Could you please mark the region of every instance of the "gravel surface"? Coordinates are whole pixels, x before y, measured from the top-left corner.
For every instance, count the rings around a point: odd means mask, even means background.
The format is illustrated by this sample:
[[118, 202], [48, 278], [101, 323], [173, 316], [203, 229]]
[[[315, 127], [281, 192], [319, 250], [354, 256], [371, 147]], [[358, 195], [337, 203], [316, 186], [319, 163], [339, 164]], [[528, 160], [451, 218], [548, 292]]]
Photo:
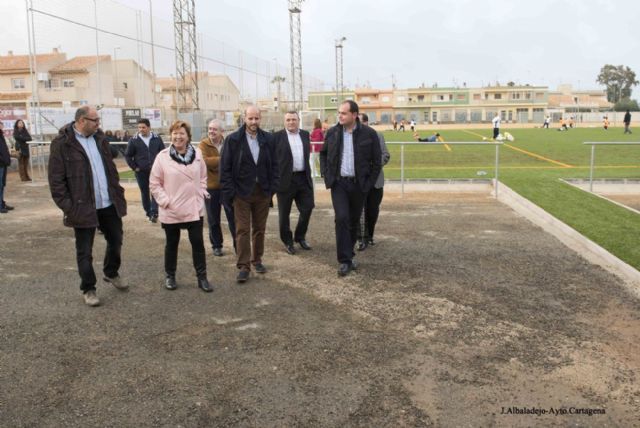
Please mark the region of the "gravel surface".
[[[176, 292], [162, 288], [164, 235], [162, 229], [145, 221], [134, 184], [127, 188], [130, 215], [126, 218], [122, 273], [132, 285], [129, 292], [121, 292], [108, 285], [97, 286], [102, 305], [92, 309], [83, 304], [76, 270], [73, 231], [62, 226], [61, 212], [51, 202], [46, 185], [18, 183], [12, 173], [6, 197], [16, 210], [0, 216], [3, 239], [0, 255], [0, 427], [35, 426], [279, 426], [637, 426], [640, 407], [640, 304], [625, 292], [620, 280], [584, 259], [486, 194], [417, 194], [402, 199], [390, 192], [385, 195], [374, 246], [358, 254], [359, 269], [347, 278], [337, 278], [332, 208], [326, 191], [319, 189], [308, 238], [314, 250], [288, 256], [278, 238], [276, 210], [270, 211], [264, 262], [270, 272], [238, 286], [226, 230], [225, 257], [213, 257], [208, 249], [208, 275], [217, 291], [208, 295], [197, 289], [187, 237], [181, 241]], [[104, 240], [97, 234], [94, 255], [97, 273], [104, 253]], [[574, 408], [594, 410], [605, 414], [575, 414]], [[513, 414], [522, 411], [547, 412], [541, 415]]]

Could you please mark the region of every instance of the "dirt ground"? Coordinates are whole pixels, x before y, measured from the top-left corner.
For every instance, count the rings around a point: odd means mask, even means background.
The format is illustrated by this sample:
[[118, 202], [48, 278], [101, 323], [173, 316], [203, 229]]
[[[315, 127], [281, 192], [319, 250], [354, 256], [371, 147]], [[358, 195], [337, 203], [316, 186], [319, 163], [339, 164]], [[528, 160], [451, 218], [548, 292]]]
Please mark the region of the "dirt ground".
[[[217, 291], [208, 295], [197, 289], [187, 238], [183, 237], [179, 256], [178, 291], [163, 290], [163, 230], [145, 221], [134, 185], [127, 189], [130, 215], [126, 217], [122, 273], [133, 285], [128, 293], [98, 285], [102, 306], [92, 309], [83, 304], [76, 271], [73, 232], [67, 229], [44, 184], [20, 184], [12, 174], [5, 199], [17, 209], [0, 217], [3, 238], [0, 258], [0, 426], [107, 426], [336, 426], [457, 426], [638, 426], [640, 406], [640, 304], [625, 292], [619, 279], [594, 266], [496, 200], [484, 194], [418, 194], [402, 199], [389, 192], [385, 197], [376, 235], [378, 245], [358, 254], [359, 271], [345, 278], [337, 278], [332, 206], [325, 191], [320, 189], [308, 236], [314, 250], [287, 256], [278, 238], [276, 210], [270, 211], [264, 261], [270, 272], [238, 286], [227, 233], [224, 258], [207, 257], [209, 276]], [[97, 235], [94, 253], [98, 274], [105, 244]]]

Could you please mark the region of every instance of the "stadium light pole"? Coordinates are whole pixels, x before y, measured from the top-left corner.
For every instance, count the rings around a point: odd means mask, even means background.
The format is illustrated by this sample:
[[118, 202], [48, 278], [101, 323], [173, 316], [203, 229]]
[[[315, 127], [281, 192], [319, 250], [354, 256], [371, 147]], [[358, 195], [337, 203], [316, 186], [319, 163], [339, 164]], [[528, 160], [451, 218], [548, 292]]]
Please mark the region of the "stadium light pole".
[[117, 55], [117, 51], [121, 49], [120, 45], [115, 47], [113, 48], [114, 58], [114, 63], [115, 85], [115, 89], [116, 105], [119, 106], [119, 98], [118, 93], [120, 86], [120, 85], [118, 81], [118, 72]]
[[340, 103], [343, 91], [343, 42], [346, 41], [346, 37], [342, 37], [335, 41], [336, 67], [336, 115], [337, 113], [337, 108]]

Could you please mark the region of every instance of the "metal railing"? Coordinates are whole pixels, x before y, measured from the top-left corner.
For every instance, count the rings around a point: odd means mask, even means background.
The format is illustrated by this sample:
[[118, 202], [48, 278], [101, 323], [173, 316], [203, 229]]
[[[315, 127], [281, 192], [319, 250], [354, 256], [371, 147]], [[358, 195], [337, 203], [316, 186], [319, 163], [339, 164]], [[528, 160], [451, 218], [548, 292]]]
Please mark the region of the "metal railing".
[[582, 144], [591, 146], [590, 170], [589, 177], [589, 191], [593, 193], [593, 178], [594, 174], [595, 154], [595, 146], [604, 146], [627, 145], [640, 145], [640, 142], [585, 142]]
[[[453, 146], [495, 146], [494, 185], [495, 197], [498, 198], [499, 174], [499, 150], [503, 143], [496, 141], [455, 142], [454, 142], [386, 142], [387, 145], [400, 145], [400, 170], [401, 196], [404, 197], [404, 189], [406, 180], [405, 175], [405, 146], [420, 146], [424, 147], [437, 145], [442, 146], [446, 145]], [[28, 142], [30, 150], [30, 160], [31, 176], [34, 177], [34, 166], [38, 173], [38, 177], [45, 180], [47, 176], [47, 159], [51, 142], [36, 141]], [[110, 144], [117, 146], [121, 148], [126, 147], [127, 142], [115, 142]], [[191, 143], [197, 146], [200, 141], [192, 141]], [[312, 143], [312, 145], [320, 146], [324, 143]], [[604, 143], [584, 143], [587, 144], [606, 144]], [[620, 143], [623, 144], [634, 144], [632, 143]], [[165, 146], [169, 143], [165, 141]]]
[[401, 194], [404, 198], [405, 170], [405, 145], [414, 146], [412, 145], [421, 146], [438, 145], [445, 146], [443, 145], [457, 146], [495, 146], [495, 163], [494, 168], [495, 172], [494, 179], [494, 183], [495, 197], [498, 197], [499, 162], [499, 148], [504, 143], [496, 141], [455, 142], [417, 142], [414, 141], [410, 142], [386, 142], [387, 145], [400, 145], [400, 152]]

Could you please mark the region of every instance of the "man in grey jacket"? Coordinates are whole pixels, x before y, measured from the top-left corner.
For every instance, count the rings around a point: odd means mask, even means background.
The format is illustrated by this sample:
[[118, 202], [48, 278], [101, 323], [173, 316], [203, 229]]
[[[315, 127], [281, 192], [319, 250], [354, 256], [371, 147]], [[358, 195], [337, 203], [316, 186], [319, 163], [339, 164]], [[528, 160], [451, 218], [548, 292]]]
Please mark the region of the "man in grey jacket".
[[[366, 196], [358, 230], [358, 240], [357, 251], [363, 251], [370, 245], [376, 245], [373, 237], [376, 224], [379, 215], [380, 205], [383, 197], [384, 175], [382, 167], [375, 183]], [[382, 133], [378, 132], [377, 133], [380, 144], [382, 158], [381, 162], [383, 168], [387, 164], [390, 159], [390, 154], [388, 150]], [[360, 116], [363, 124], [368, 125], [368, 115], [364, 113]]]

